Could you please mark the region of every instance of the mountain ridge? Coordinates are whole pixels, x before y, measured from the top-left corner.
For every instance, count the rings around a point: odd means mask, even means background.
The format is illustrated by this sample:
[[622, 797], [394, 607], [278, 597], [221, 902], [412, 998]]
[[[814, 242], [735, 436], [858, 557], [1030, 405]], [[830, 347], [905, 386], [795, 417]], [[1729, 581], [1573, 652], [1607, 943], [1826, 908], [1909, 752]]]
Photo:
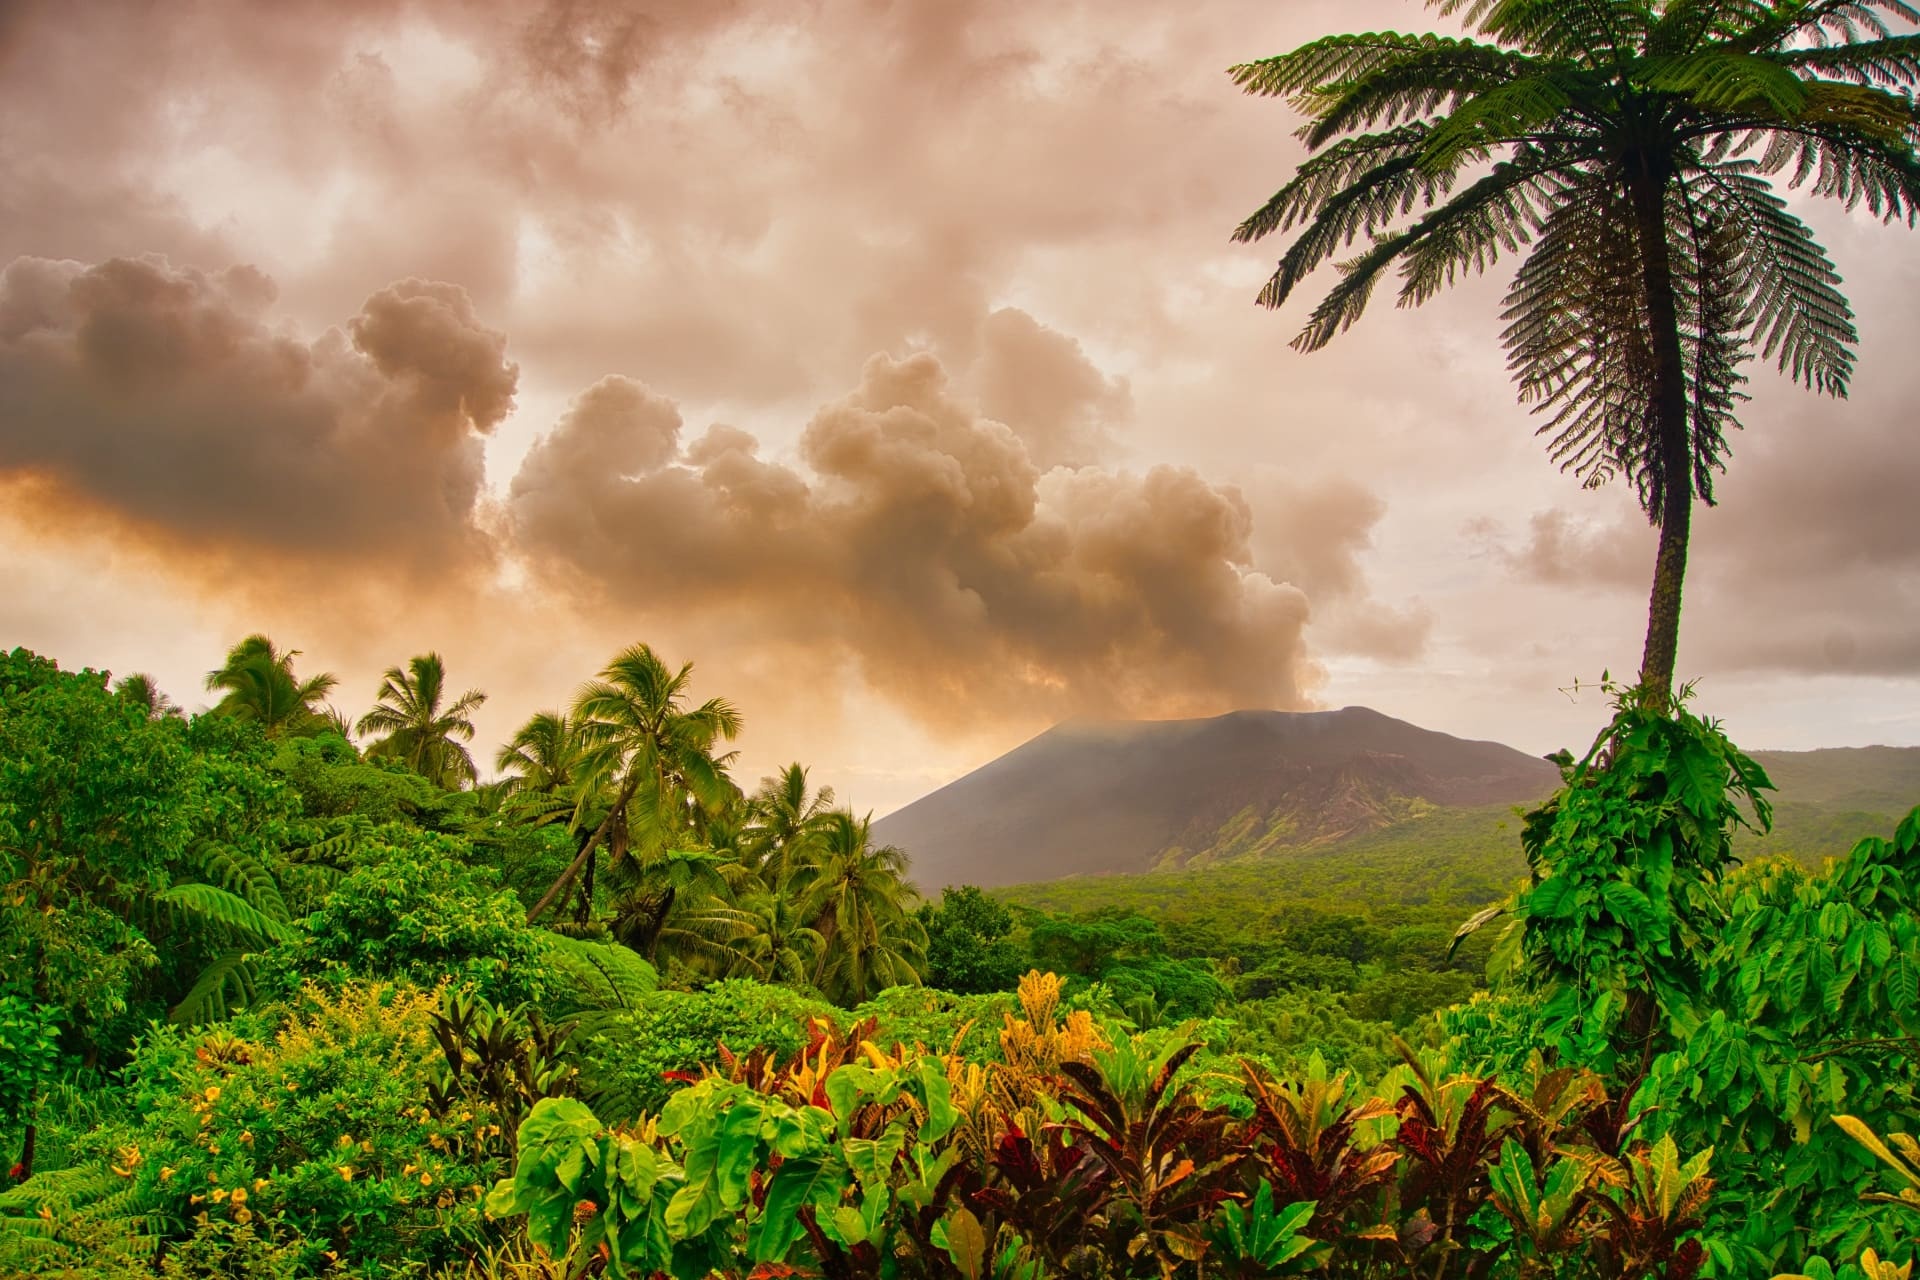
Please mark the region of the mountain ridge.
[[911, 878], [927, 892], [961, 881], [990, 887], [1068, 875], [1127, 873], [1253, 856], [1279, 849], [1320, 847], [1413, 815], [1423, 806], [1458, 807], [1533, 800], [1550, 793], [1559, 776], [1551, 764], [1501, 744], [1453, 737], [1360, 706], [1313, 712], [1239, 711], [1202, 719], [1151, 721], [1074, 720], [1065, 722], [875, 823], [875, 837], [908, 851]]
[[[1162, 872], [1332, 852], [1357, 840], [1399, 830], [1417, 841], [1416, 820], [1443, 811], [1490, 810], [1535, 803], [1560, 783], [1554, 765], [1499, 743], [1455, 737], [1358, 706], [1315, 712], [1236, 711], [1209, 718], [1153, 721], [1067, 720], [874, 823], [875, 839], [907, 851], [910, 879], [926, 893], [964, 882], [994, 888], [1070, 878]], [[1784, 853], [1809, 861], [1839, 853], [1920, 803], [1920, 748], [1874, 747], [1752, 752], [1777, 782], [1774, 835], [1739, 839], [1744, 856]], [[1509, 830], [1486, 850], [1489, 867], [1518, 855]]]

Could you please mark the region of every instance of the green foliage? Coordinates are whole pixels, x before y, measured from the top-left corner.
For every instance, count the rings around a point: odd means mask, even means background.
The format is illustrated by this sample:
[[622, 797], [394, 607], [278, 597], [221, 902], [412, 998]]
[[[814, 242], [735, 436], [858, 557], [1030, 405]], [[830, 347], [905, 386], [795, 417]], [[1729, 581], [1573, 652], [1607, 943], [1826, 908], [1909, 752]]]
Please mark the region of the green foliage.
[[1101, 1039], [1066, 1033], [1053, 1019], [1057, 980], [1022, 983], [1022, 1019], [1008, 1022], [1006, 1060], [983, 1067], [927, 1053], [887, 1054], [820, 1035], [786, 1064], [739, 1063], [674, 1095], [656, 1125], [612, 1130], [571, 1099], [539, 1102], [521, 1128], [516, 1170], [488, 1196], [490, 1213], [524, 1219], [529, 1244], [569, 1275], [600, 1255], [611, 1274], [818, 1274], [856, 1278], [1080, 1275], [1152, 1278], [1294, 1274], [1445, 1274], [1443, 1260], [1467, 1275], [1547, 1274], [1615, 1280], [1655, 1275], [1690, 1280], [1705, 1261], [1697, 1214], [1712, 1190], [1704, 1151], [1684, 1161], [1672, 1141], [1622, 1147], [1603, 1123], [1609, 1096], [1592, 1075], [1540, 1075], [1517, 1093], [1482, 1077], [1437, 1075], [1417, 1059], [1390, 1087], [1371, 1095], [1319, 1064], [1297, 1085], [1248, 1069], [1242, 1112], [1204, 1100], [1183, 1070], [1200, 1046], [1182, 1035]]
[[167, 866], [183, 856], [190, 843], [193, 809], [189, 758], [177, 723], [150, 721], [140, 709], [108, 692], [104, 677], [94, 672], [65, 673], [46, 660], [17, 649], [0, 660], [0, 972], [2, 981], [38, 1003], [58, 1005], [79, 1033], [126, 1010], [140, 974], [159, 960], [154, 948], [134, 922], [140, 907], [168, 884]]
[[831, 1006], [782, 987], [736, 979], [719, 982], [699, 992], [659, 991], [645, 997], [635, 1009], [595, 1021], [580, 1045], [584, 1094], [605, 1114], [627, 1121], [658, 1114], [684, 1079], [720, 1062], [722, 1045], [739, 1053], [756, 1047], [783, 1057], [795, 1053], [806, 1043], [810, 1020], [836, 1014]]
[[382, 735], [368, 749], [368, 755], [395, 759], [441, 788], [454, 791], [477, 780], [476, 765], [465, 745], [476, 733], [470, 716], [485, 700], [486, 694], [472, 689], [446, 704], [445, 669], [440, 655], [431, 652], [413, 657], [406, 668], [388, 668], [375, 706], [356, 723], [356, 733]]
[[926, 935], [927, 985], [964, 995], [1010, 990], [1029, 964], [1008, 936], [1013, 928], [1013, 917], [1008, 908], [973, 885], [946, 888], [938, 904], [922, 904], [916, 916]]
[[58, 1039], [60, 1027], [57, 1010], [49, 1006], [37, 1006], [18, 995], [0, 995], [0, 1119], [11, 1125], [31, 1117], [44, 1084], [54, 1076], [59, 1063]]
[[525, 926], [520, 902], [512, 893], [496, 888], [497, 876], [490, 869], [465, 865], [469, 847], [457, 838], [388, 825], [353, 855], [354, 867], [307, 922], [308, 937], [277, 955], [280, 963], [297, 973], [405, 978], [428, 987], [446, 979], [493, 1000], [513, 1004], [540, 997], [550, 980], [542, 937]]
[[1763, 792], [1772, 787], [1763, 770], [1730, 742], [1714, 723], [1694, 716], [1683, 707], [1650, 709], [1635, 692], [1621, 692], [1614, 718], [1582, 761], [1559, 757], [1567, 786], [1527, 819], [1523, 837], [1533, 881], [1516, 899], [1515, 910], [1525, 922], [1520, 947], [1535, 987], [1548, 997], [1542, 1011], [1550, 1037], [1593, 1033], [1624, 1017], [1620, 1034], [1640, 1046], [1651, 1042], [1655, 1005], [1676, 1012], [1703, 995], [1709, 979], [1701, 960], [1726, 923], [1719, 882], [1733, 861], [1731, 832], [1750, 821], [1764, 830], [1771, 812]]

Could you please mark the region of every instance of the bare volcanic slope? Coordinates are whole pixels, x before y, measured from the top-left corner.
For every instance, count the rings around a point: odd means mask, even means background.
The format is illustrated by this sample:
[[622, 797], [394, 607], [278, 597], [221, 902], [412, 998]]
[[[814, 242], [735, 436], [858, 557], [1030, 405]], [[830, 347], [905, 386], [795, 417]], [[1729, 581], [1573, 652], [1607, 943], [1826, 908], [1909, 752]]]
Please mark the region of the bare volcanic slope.
[[1424, 729], [1362, 707], [1311, 713], [1244, 711], [1199, 721], [1068, 722], [875, 823], [875, 839], [900, 846], [911, 857], [910, 877], [925, 892], [961, 882], [991, 887], [1071, 876], [1145, 872], [1328, 845], [1433, 809], [1527, 802], [1547, 796], [1559, 782], [1553, 765], [1497, 743], [1464, 740]]

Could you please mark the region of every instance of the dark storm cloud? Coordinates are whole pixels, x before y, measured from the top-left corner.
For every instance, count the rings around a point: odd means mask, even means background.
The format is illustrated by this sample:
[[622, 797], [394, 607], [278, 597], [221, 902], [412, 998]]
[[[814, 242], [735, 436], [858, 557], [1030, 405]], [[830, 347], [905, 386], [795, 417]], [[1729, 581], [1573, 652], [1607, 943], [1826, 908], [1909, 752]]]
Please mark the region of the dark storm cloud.
[[479, 438], [511, 409], [518, 369], [505, 356], [505, 336], [481, 323], [461, 288], [408, 279], [375, 293], [348, 324], [308, 342], [273, 322], [273, 282], [251, 267], [208, 273], [149, 258], [111, 260], [95, 265], [21, 257], [0, 272], [0, 474], [33, 478], [51, 492], [162, 538], [190, 545], [365, 557], [398, 569], [466, 561], [482, 549], [471, 522], [484, 478]]

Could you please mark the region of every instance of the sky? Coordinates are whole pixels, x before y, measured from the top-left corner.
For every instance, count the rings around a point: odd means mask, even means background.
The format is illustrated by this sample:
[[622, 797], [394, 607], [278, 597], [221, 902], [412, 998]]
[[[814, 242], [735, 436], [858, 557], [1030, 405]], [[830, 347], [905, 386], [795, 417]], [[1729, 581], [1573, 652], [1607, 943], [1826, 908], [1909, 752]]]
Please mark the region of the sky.
[[[257, 630], [342, 680], [335, 702], [357, 717], [388, 667], [436, 649], [455, 687], [485, 689], [476, 753], [486, 758], [533, 711], [560, 706], [621, 647], [642, 640], [743, 709], [742, 782], [799, 759], [857, 809], [885, 813], [1070, 717], [1167, 717], [1364, 704], [1432, 728], [1540, 752], [1585, 745], [1607, 714], [1596, 680], [1638, 667], [1654, 537], [1624, 485], [1587, 491], [1551, 463], [1506, 376], [1498, 315], [1511, 260], [1412, 312], [1383, 303], [1321, 353], [1290, 350], [1313, 293], [1276, 315], [1253, 303], [1283, 244], [1228, 239], [1304, 156], [1285, 104], [1240, 95], [1225, 69], [1338, 30], [1428, 30], [1443, 22], [1415, 0], [781, 0], [145, 0], [7, 0], [0, 8], [0, 641], [119, 674], [144, 670], [189, 709], [228, 646]], [[1863, 337], [1850, 399], [1820, 399], [1758, 369], [1716, 508], [1697, 514], [1678, 670], [1748, 748], [1920, 743], [1920, 450], [1913, 446], [1920, 247], [1905, 227], [1795, 199], [1845, 276]]]

